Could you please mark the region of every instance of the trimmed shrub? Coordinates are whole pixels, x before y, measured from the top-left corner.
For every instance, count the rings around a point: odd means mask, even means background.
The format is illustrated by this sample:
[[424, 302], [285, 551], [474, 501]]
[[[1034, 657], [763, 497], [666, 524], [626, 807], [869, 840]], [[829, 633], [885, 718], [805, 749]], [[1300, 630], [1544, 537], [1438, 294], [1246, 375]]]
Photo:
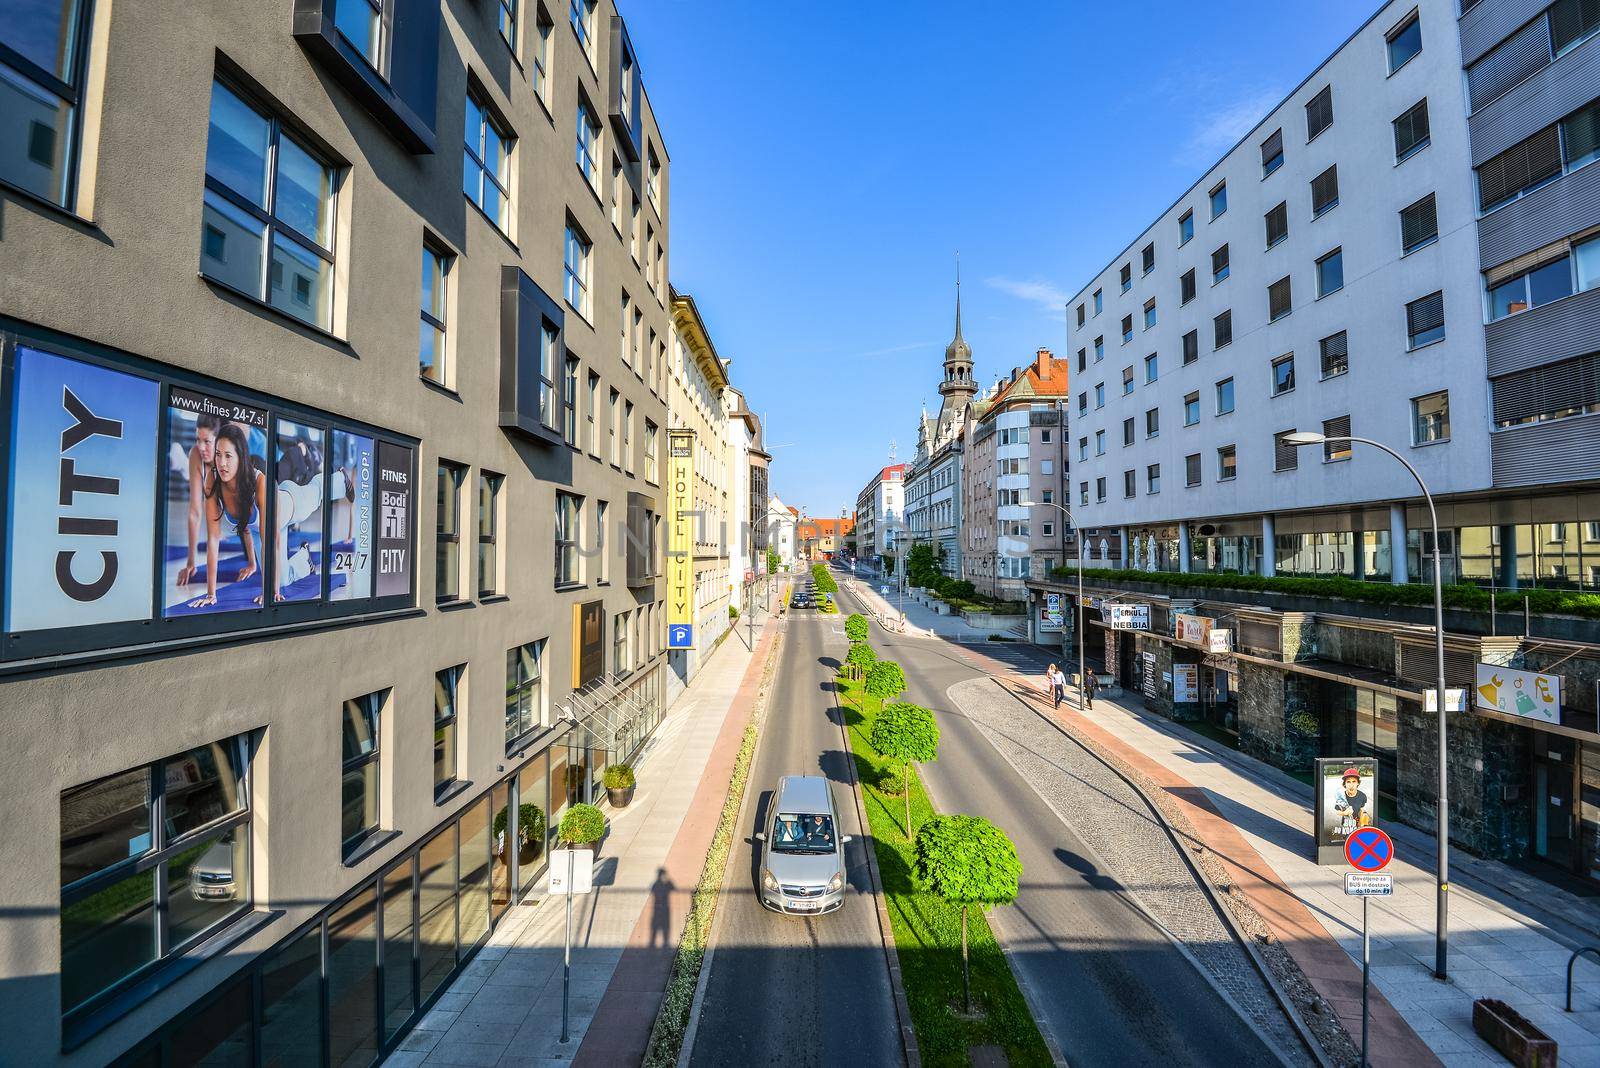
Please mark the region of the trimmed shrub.
[[900, 666], [895, 661], [879, 660], [868, 671], [864, 684], [866, 693], [881, 700], [886, 701], [897, 696], [906, 689], [907, 680]]
[[[883, 756], [902, 763], [904, 781], [909, 784], [912, 764], [936, 759], [940, 734], [933, 712], [926, 708], [912, 703], [895, 703], [883, 706], [873, 723], [869, 739], [872, 746]], [[912, 836], [909, 792], [907, 790], [905, 808], [905, 831], [908, 838]]]
[[585, 845], [594, 843], [604, 836], [606, 826], [604, 814], [596, 807], [586, 804], [576, 804], [571, 806], [561, 819], [558, 830], [558, 838], [561, 842], [574, 845]]
[[606, 766], [603, 775], [603, 785], [608, 790], [619, 790], [631, 788], [636, 785], [636, 776], [634, 770], [630, 765], [623, 763], [616, 763]]
[[[518, 836], [521, 843], [542, 842], [546, 825], [544, 811], [538, 806], [531, 803], [523, 803], [518, 806]], [[508, 824], [508, 808], [502, 807], [493, 819], [492, 830], [493, 836], [497, 838], [506, 832]]]
[[917, 884], [951, 904], [962, 907], [963, 994], [966, 1011], [971, 1012], [966, 936], [968, 907], [975, 904], [981, 907], [1013, 903], [1017, 895], [1022, 867], [1013, 843], [1001, 829], [981, 818], [962, 815], [936, 816], [921, 827], [916, 836], [914, 874]]
[[846, 663], [854, 666], [864, 673], [870, 670], [877, 661], [876, 654], [865, 641], [853, 642], [846, 658]]
[[845, 634], [853, 642], [865, 642], [869, 635], [869, 622], [866, 617], [858, 613], [853, 613], [845, 620]]

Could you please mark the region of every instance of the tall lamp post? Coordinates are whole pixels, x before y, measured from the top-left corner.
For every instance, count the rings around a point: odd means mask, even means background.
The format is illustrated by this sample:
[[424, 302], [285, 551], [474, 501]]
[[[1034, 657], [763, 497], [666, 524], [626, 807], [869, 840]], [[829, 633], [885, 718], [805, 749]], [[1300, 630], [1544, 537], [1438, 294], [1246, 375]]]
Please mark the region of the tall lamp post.
[[1073, 529], [1077, 548], [1077, 569], [1078, 573], [1076, 635], [1079, 652], [1079, 710], [1086, 708], [1086, 667], [1084, 623], [1085, 619], [1083, 588], [1083, 545], [1082, 538], [1071, 512], [1067, 507], [1059, 504], [1027, 500], [1020, 503], [1020, 507], [1029, 508], [1041, 506], [1054, 508], [1063, 513], [1069, 525]]
[[[1447, 979], [1448, 921], [1448, 836], [1447, 711], [1442, 604], [1442, 576], [1439, 532], [1435, 505], [1427, 485], [1414, 467], [1394, 449], [1371, 439], [1347, 436], [1328, 436], [1313, 432], [1293, 432], [1285, 435], [1283, 440], [1295, 448], [1341, 441], [1369, 445], [1391, 456], [1403, 466], [1416, 481], [1428, 505], [1433, 541], [1433, 572], [1437, 674], [1436, 704], [1438, 712], [1438, 790], [1436, 884], [1436, 956], [1435, 979]], [[1404, 546], [1391, 546], [1391, 553], [1404, 550]]]

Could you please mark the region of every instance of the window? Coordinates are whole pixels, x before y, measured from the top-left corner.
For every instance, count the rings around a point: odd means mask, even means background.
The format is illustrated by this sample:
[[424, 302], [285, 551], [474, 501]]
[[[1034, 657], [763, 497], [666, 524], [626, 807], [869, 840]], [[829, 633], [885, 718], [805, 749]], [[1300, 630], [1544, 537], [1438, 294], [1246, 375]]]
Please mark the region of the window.
[[1153, 270], [1156, 262], [1154, 245], [1151, 243], [1144, 247], [1141, 253], [1142, 273], [1147, 274]]
[[1211, 217], [1213, 221], [1227, 212], [1227, 193], [1226, 182], [1222, 182], [1212, 189], [1209, 194], [1209, 200]]
[[[178, 755], [63, 791], [60, 796], [60, 994], [63, 1013], [73, 1013], [92, 999], [179, 955], [249, 909], [253, 902], [250, 840], [251, 815], [246, 772], [251, 756], [248, 738], [241, 736], [201, 746]], [[171, 889], [158, 899], [157, 884]]]
[[1135, 470], [1126, 470], [1124, 473], [1124, 498], [1131, 498], [1135, 497], [1137, 492], [1136, 477], [1137, 474]]
[[1051, 459], [1044, 459], [1040, 461], [1040, 475], [1054, 475], [1054, 461]]
[[1104, 456], [1106, 449], [1106, 435], [1104, 430], [1100, 429], [1095, 431], [1095, 454], [1098, 456]]
[[598, 192], [600, 187], [600, 173], [598, 164], [600, 125], [592, 110], [580, 95], [576, 110], [576, 133], [575, 162], [580, 172], [591, 188]]
[[1557, 259], [1498, 283], [1488, 289], [1489, 319], [1493, 321], [1570, 296], [1573, 292], [1572, 259], [1570, 255], [1563, 255]]
[[539, 417], [542, 424], [554, 431], [557, 425], [559, 400], [557, 388], [556, 356], [560, 349], [560, 342], [556, 328], [549, 320], [541, 319], [539, 331]]
[[644, 464], [646, 480], [653, 484], [660, 484], [658, 449], [659, 429], [657, 425], [647, 419], [645, 423], [644, 450]]
[[1126, 293], [1131, 289], [1131, 264], [1124, 264], [1120, 270], [1120, 280], [1121, 292]]
[[383, 71], [382, 0], [349, 0], [336, 7], [334, 23], [340, 34], [367, 63], [375, 71]]
[[283, 130], [280, 123], [255, 109], [219, 81], [212, 84], [202, 228], [201, 271], [206, 277], [322, 329], [331, 329], [334, 269], [333, 240], [335, 170]]
[[1409, 348], [1414, 349], [1445, 339], [1442, 290], [1418, 299], [1407, 304], [1406, 309], [1408, 325]]
[[1212, 276], [1214, 285], [1226, 279], [1230, 273], [1230, 265], [1229, 246], [1225, 244], [1212, 252]]
[[1131, 366], [1123, 369], [1123, 383], [1122, 394], [1127, 395], [1134, 391], [1135, 375], [1134, 370]]
[[606, 546], [606, 528], [608, 516], [608, 502], [597, 500], [595, 512], [594, 557], [596, 563], [596, 585], [604, 585], [609, 583], [609, 570]]
[[660, 186], [662, 169], [653, 146], [648, 149], [647, 154], [646, 188], [648, 197], [651, 203], [656, 206], [658, 211], [660, 207]]
[[1311, 193], [1313, 216], [1319, 217], [1339, 203], [1339, 191], [1337, 169], [1336, 165], [1330, 167], [1311, 181]]
[[1200, 485], [1202, 480], [1201, 454], [1188, 454], [1185, 458], [1185, 486], [1192, 487]]
[[629, 192], [630, 213], [628, 230], [630, 254], [636, 264], [641, 263], [640, 242], [640, 202], [636, 194]]
[[1159, 408], [1153, 408], [1146, 411], [1145, 416], [1145, 422], [1146, 438], [1152, 438], [1159, 436]]
[[1080, 482], [1080, 503], [1085, 504], [1089, 503], [1089, 484], [1086, 482]]
[[1183, 335], [1182, 342], [1182, 361], [1185, 366], [1198, 360], [1198, 335], [1196, 330], [1191, 330]]
[[1549, 9], [1549, 27], [1552, 54], [1558, 57], [1564, 54], [1600, 29], [1600, 5], [1591, 0], [1558, 0]]
[[1333, 123], [1333, 104], [1331, 86], [1326, 86], [1313, 97], [1305, 106], [1307, 129], [1307, 142], [1313, 140]]
[[1157, 494], [1160, 490], [1160, 464], [1150, 464], [1147, 468], [1147, 493], [1152, 494]]
[[1088, 457], [1089, 440], [1087, 436], [1079, 437], [1078, 446], [1080, 461], [1086, 461]]
[[1183, 400], [1184, 422], [1185, 426], [1197, 425], [1200, 420], [1200, 393], [1196, 391], [1185, 395]]
[[1193, 211], [1185, 211], [1178, 221], [1180, 246], [1186, 243], [1193, 238], [1194, 230]]
[[1287, 202], [1281, 202], [1265, 214], [1266, 247], [1271, 248], [1288, 236]]
[[1133, 319], [1131, 315], [1123, 317], [1121, 324], [1121, 331], [1123, 344], [1132, 341], [1133, 331]]
[[489, 472], [480, 472], [478, 488], [478, 528], [477, 532], [478, 594], [480, 598], [495, 596], [502, 592], [499, 577], [499, 556], [497, 540], [499, 503], [503, 477]]
[[579, 393], [579, 358], [569, 354], [565, 359], [563, 389], [562, 393], [564, 438], [567, 444], [575, 448], [579, 447], [577, 412], [577, 400]]
[[1351, 444], [1349, 440], [1351, 424], [1349, 414], [1322, 421], [1322, 433], [1328, 440], [1324, 442], [1324, 462], [1328, 463], [1345, 461], [1351, 457]]
[[1134, 417], [1126, 417], [1123, 422], [1123, 447], [1133, 446], [1136, 436], [1136, 425]]
[[1435, 196], [1431, 192], [1419, 201], [1401, 210], [1400, 215], [1403, 254], [1408, 254], [1435, 241], [1438, 236]]
[[600, 454], [599, 429], [598, 427], [601, 380], [598, 374], [591, 372], [588, 379], [588, 387], [585, 417], [587, 425], [587, 448], [589, 453], [598, 458]]
[[[1105, 501], [1107, 496], [1107, 482], [1106, 477], [1102, 476], [1096, 478], [1095, 484], [1096, 488], [1096, 499], [1099, 503]], [[1088, 503], [1086, 497], [1083, 503]]]
[[1274, 435], [1274, 445], [1275, 471], [1289, 471], [1297, 469], [1298, 463], [1298, 452], [1297, 447], [1288, 441], [1287, 436], [1295, 432], [1292, 428]]
[[378, 830], [380, 821], [380, 729], [382, 709], [387, 697], [386, 690], [343, 701], [342, 724], [341, 841], [346, 857]]
[[1192, 268], [1182, 274], [1180, 278], [1180, 304], [1186, 304], [1194, 299], [1196, 294], [1196, 271]]
[[548, 108], [550, 101], [550, 77], [552, 50], [553, 45], [552, 38], [553, 25], [543, 17], [542, 12], [537, 12], [536, 25], [536, 35], [533, 52], [533, 86], [536, 97]]
[[441, 461], [437, 469], [436, 542], [436, 600], [441, 603], [454, 601], [460, 598], [460, 573], [461, 497], [466, 468], [452, 463]]
[[621, 396], [617, 390], [613, 389], [609, 392], [608, 413], [608, 459], [612, 466], [621, 468], [621, 425], [622, 419]]
[[1081, 303], [1076, 307], [1076, 318], [1077, 326], [1082, 327], [1086, 320], [1086, 312], [1085, 305]]
[[1093, 293], [1094, 314], [1099, 315], [1103, 309], [1102, 290], [1096, 289]]
[[1225, 310], [1214, 318], [1213, 322], [1214, 334], [1214, 349], [1220, 349], [1230, 344], [1232, 340], [1231, 310]]
[[1321, 378], [1326, 379], [1342, 375], [1348, 371], [1348, 354], [1347, 335], [1344, 330], [1320, 340]]
[[617, 157], [613, 156], [611, 175], [611, 190], [610, 217], [615, 229], [620, 236], [623, 229], [622, 206], [622, 200], [625, 184], [624, 175], [621, 162]]
[[465, 146], [463, 162], [463, 191], [503, 234], [510, 235], [512, 226], [510, 159], [515, 141], [496, 116], [470, 91], [466, 98]]
[[1430, 143], [1429, 125], [1427, 102], [1425, 98], [1393, 121], [1396, 163], [1403, 161], [1424, 148]]
[[[1387, 36], [1387, 47], [1389, 70], [1391, 74], [1401, 68], [1422, 49], [1419, 17], [1414, 14], [1399, 26], [1389, 32]], [[1464, 2], [1463, 11], [1469, 5]]]
[[1292, 312], [1292, 292], [1290, 278], [1287, 276], [1269, 285], [1268, 289], [1269, 307], [1269, 321], [1276, 321]]
[[1157, 323], [1157, 305], [1155, 299], [1153, 298], [1146, 302], [1143, 308], [1143, 328], [1147, 330], [1154, 327]]
[[1494, 427], [1499, 428], [1600, 413], [1600, 355], [1591, 354], [1534, 368], [1493, 379], [1491, 383]]
[[1096, 408], [1103, 408], [1105, 403], [1104, 383], [1098, 383], [1095, 387], [1095, 396]]
[[1215, 389], [1217, 406], [1215, 413], [1219, 416], [1233, 412], [1235, 404], [1234, 393], [1234, 381], [1232, 377], [1216, 382]]
[[450, 273], [454, 265], [454, 257], [444, 254], [425, 244], [422, 248], [420, 325], [419, 332], [419, 369], [421, 377], [447, 387], [453, 383], [453, 370], [448, 364], [446, 345], [447, 286]]
[[1261, 145], [1261, 152], [1263, 177], [1269, 176], [1282, 166], [1284, 159], [1282, 130], [1280, 128], [1272, 133]]
[[580, 48], [593, 68], [596, 63], [596, 21], [597, 0], [570, 0], [570, 22], [577, 37]]
[[1585, 291], [1600, 286], [1600, 238], [1593, 238], [1573, 246], [1573, 256], [1576, 264], [1577, 286], [1578, 291]]
[[634, 421], [634, 405], [630, 402], [624, 402], [624, 412], [622, 424], [622, 457], [624, 470], [629, 474], [634, 474], [634, 455], [632, 433]]
[[616, 615], [613, 620], [613, 673], [615, 677], [622, 677], [631, 671], [628, 652], [629, 613], [625, 612]]
[[1413, 445], [1421, 445], [1450, 440], [1448, 391], [1440, 391], [1415, 398], [1411, 402], [1413, 422]]
[[1476, 168], [1480, 210], [1486, 212], [1539, 187], [1561, 175], [1563, 171], [1563, 154], [1561, 144], [1561, 123], [1546, 128], [1490, 158]]
[[1147, 385], [1156, 382], [1158, 375], [1158, 354], [1152, 353], [1145, 358], [1144, 365], [1144, 380]]
[[1078, 399], [1078, 409], [1081, 414], [1087, 411], [1088, 406], [1087, 402], [1088, 398], [1087, 392], [1080, 392]]
[[1319, 299], [1343, 288], [1342, 249], [1337, 248], [1316, 260], [1317, 294]]
[[1271, 365], [1272, 373], [1272, 395], [1277, 396], [1294, 390], [1294, 369], [1293, 354], [1289, 353], [1273, 361]]
[[1046, 537], [1051, 537], [1054, 533], [1054, 522], [1046, 521], [1041, 524], [1042, 528], [1042, 535]]
[[545, 717], [542, 670], [546, 640], [540, 640], [507, 650], [506, 662], [506, 694], [505, 727], [506, 751], [511, 752], [517, 748], [520, 741], [545, 724]]
[[518, 0], [497, 0], [497, 8], [498, 26], [500, 34], [515, 55], [518, 51], [517, 32]]
[[565, 297], [568, 304], [587, 321], [591, 319], [590, 297], [592, 244], [569, 223], [566, 228], [564, 261], [565, 279]]
[[0, 180], [69, 210], [74, 208], [80, 113], [86, 75], [83, 49], [93, 12], [92, 3], [58, 3], [50, 4], [8, 4], [6, 21], [0, 32], [0, 111], [10, 116], [4, 141], [0, 141]]
[[1104, 341], [1103, 336], [1095, 337], [1094, 346], [1095, 362], [1100, 362], [1104, 357]]
[[1233, 444], [1217, 448], [1218, 472], [1218, 481], [1226, 481], [1234, 479], [1237, 474], [1236, 448]]
[[460, 684], [465, 671], [465, 665], [458, 665], [435, 672], [434, 708], [433, 777], [435, 796], [440, 796], [456, 781], [458, 765], [457, 748], [457, 727]]
[[1080, 348], [1078, 352], [1078, 359], [1077, 368], [1079, 372], [1085, 371], [1088, 363], [1087, 356], [1087, 348]]
[[580, 539], [582, 498], [558, 491], [556, 497], [555, 522], [555, 586], [559, 588], [578, 584], [582, 581], [579, 538]]

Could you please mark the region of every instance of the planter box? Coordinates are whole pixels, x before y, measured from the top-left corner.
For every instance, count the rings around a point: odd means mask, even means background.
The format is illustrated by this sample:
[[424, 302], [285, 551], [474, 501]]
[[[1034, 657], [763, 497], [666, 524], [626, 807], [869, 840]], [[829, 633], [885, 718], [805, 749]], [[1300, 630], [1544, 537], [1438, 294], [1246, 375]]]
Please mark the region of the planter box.
[[1557, 1068], [1557, 1043], [1514, 1009], [1500, 1001], [1492, 999], [1478, 999], [1473, 1002], [1473, 1024], [1475, 1032], [1519, 1068]]

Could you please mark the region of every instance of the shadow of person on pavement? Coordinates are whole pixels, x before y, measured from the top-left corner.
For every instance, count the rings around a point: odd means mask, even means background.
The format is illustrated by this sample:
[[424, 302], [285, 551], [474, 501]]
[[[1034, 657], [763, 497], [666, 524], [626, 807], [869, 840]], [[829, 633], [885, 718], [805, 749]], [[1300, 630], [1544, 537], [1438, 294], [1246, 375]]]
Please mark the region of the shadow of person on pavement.
[[668, 877], [666, 868], [661, 867], [650, 889], [651, 905], [651, 920], [650, 943], [651, 947], [668, 947], [671, 935], [671, 898], [676, 889], [675, 883]]
[[1053, 851], [1056, 858], [1064, 865], [1079, 873], [1091, 888], [1103, 890], [1122, 891], [1123, 887], [1116, 879], [1101, 873], [1097, 866], [1086, 858], [1065, 848], [1057, 847]]

